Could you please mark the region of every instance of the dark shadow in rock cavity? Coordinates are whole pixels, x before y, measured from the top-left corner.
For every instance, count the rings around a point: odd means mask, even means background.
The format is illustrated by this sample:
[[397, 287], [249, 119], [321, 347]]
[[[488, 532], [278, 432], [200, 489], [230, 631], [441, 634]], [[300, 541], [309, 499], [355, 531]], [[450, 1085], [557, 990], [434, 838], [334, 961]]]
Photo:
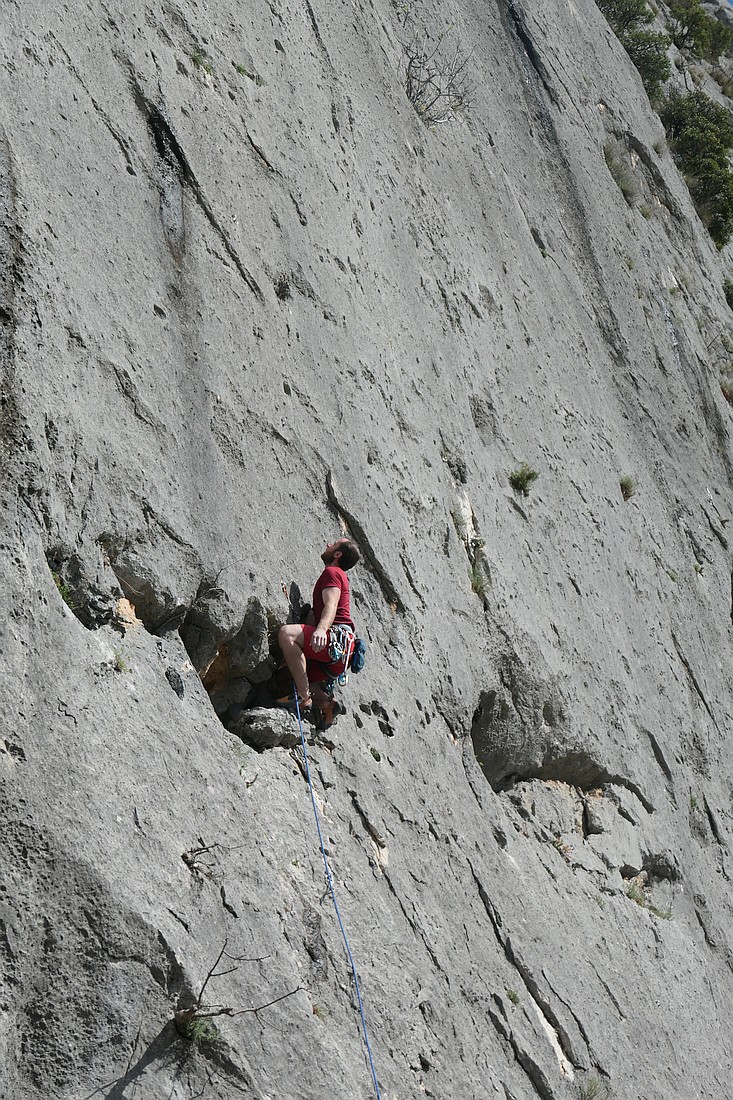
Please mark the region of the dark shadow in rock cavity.
[[[223, 605], [217, 599], [217, 590], [210, 587], [195, 601], [180, 630], [182, 640], [198, 672], [216, 713], [225, 728], [259, 751], [279, 746], [292, 747], [299, 741], [297, 720], [294, 715], [273, 706], [277, 698], [289, 693], [292, 686], [289, 672], [278, 668], [282, 659], [276, 639], [280, 619], [254, 596], [249, 599], [243, 621], [237, 630], [224, 632], [219, 614]], [[296, 586], [291, 586], [290, 596], [291, 616], [300, 610], [300, 593]]]
[[553, 680], [544, 681], [530, 674], [516, 656], [503, 655], [499, 661], [496, 687], [481, 693], [472, 721], [471, 742], [475, 756], [487, 781], [495, 792], [507, 791], [516, 781], [535, 779], [560, 781], [587, 791], [606, 784], [615, 784], [625, 788], [635, 795], [649, 813], [655, 812], [653, 804], [630, 779], [612, 772], [583, 747], [578, 745], [565, 710], [559, 688]]
[[101, 554], [96, 546], [87, 554], [81, 554], [62, 544], [57, 544], [46, 551], [46, 559], [53, 579], [60, 596], [78, 620], [88, 629], [95, 629], [109, 622], [113, 617], [117, 602], [122, 592], [111, 569], [104, 564]]
[[217, 636], [221, 637], [219, 626], [210, 614], [211, 605], [199, 604], [192, 608], [181, 629], [181, 636], [217, 714], [225, 725], [227, 714], [231, 707], [245, 704], [254, 685], [269, 680], [274, 669], [270, 653], [270, 623], [267, 611], [256, 597], [251, 597], [248, 603], [244, 618], [237, 632], [216, 642]]

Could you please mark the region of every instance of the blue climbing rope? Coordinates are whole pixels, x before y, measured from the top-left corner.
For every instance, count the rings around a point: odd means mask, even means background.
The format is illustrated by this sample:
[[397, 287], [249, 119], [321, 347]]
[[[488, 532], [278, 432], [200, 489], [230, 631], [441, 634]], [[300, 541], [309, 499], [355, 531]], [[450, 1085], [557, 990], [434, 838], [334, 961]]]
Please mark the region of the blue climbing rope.
[[299, 704], [299, 698], [297, 690], [294, 685], [296, 709], [308, 783], [327, 880], [345, 947], [352, 970], [361, 1020], [363, 1034], [377, 1100], [381, 1100], [380, 1092], [369, 1038], [356, 968], [341, 915], [336, 896], [329, 864], [325, 849], [309, 766], [308, 757]]

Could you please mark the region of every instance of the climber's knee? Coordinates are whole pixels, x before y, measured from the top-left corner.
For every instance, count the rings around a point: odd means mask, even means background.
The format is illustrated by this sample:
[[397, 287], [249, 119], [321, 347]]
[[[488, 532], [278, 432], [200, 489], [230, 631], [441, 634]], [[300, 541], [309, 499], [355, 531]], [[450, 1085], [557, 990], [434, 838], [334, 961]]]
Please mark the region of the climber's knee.
[[303, 630], [301, 624], [286, 624], [280, 627], [278, 634], [278, 640], [281, 647], [295, 644], [302, 650], [304, 643]]

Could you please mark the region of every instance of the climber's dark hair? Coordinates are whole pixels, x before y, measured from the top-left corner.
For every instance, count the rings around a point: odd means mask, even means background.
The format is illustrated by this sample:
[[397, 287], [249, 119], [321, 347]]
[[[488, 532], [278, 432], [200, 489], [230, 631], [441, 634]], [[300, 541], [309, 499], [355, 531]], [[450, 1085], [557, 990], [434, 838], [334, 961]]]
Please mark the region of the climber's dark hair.
[[340, 544], [339, 548], [341, 553], [338, 563], [343, 570], [348, 570], [359, 562], [361, 555], [358, 547], [354, 541], [350, 539], [344, 539]]

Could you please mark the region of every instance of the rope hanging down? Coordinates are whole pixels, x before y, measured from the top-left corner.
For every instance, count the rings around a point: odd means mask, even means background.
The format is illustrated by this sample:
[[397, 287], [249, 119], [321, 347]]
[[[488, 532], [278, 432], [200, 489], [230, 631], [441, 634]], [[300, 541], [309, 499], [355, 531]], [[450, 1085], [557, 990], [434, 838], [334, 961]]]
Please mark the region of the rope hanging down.
[[352, 954], [336, 897], [329, 864], [325, 849], [309, 766], [308, 756], [299, 705], [299, 699], [297, 689], [294, 684], [296, 710], [309, 790], [316, 823], [319, 841], [329, 889], [333, 902], [345, 947], [351, 967], [354, 980], [364, 1039], [377, 1100], [381, 1100], [381, 1096], [368, 1035], [366, 1022], [355, 963]]

